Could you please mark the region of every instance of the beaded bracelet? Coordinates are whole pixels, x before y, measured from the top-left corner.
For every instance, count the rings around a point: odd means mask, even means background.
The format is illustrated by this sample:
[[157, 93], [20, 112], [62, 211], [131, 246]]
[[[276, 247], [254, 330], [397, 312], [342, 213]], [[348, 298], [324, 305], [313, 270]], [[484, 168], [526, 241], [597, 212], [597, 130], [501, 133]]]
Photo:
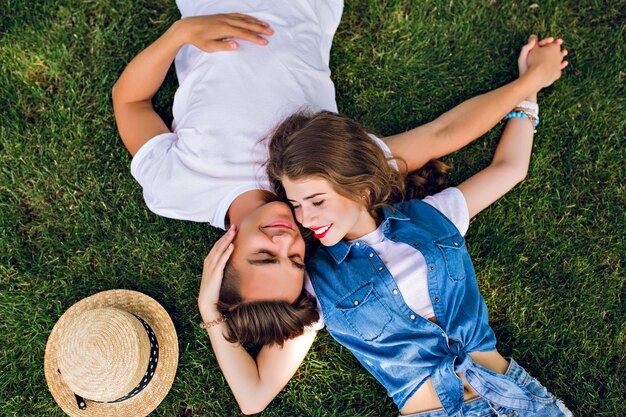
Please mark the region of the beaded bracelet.
[[536, 128], [539, 124], [539, 118], [529, 113], [520, 111], [512, 111], [504, 117], [504, 120], [508, 120], [512, 118], [519, 118], [528, 119], [532, 123], [534, 128]]
[[200, 328], [207, 329], [211, 328], [224, 322], [227, 320], [227, 316], [220, 316], [220, 317], [216, 319], [209, 322], [203, 322], [199, 324]]

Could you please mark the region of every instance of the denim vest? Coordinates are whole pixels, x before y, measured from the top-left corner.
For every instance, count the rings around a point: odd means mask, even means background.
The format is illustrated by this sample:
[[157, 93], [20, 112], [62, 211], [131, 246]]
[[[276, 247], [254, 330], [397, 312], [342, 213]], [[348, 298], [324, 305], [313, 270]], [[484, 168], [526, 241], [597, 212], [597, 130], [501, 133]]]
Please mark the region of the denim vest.
[[467, 353], [477, 351], [492, 351], [496, 349], [495, 335], [488, 323], [487, 307], [479, 292], [473, 267], [462, 236], [453, 224], [435, 208], [418, 200], [411, 200], [383, 210], [383, 231], [386, 238], [408, 244], [421, 252], [426, 261], [429, 294], [438, 325], [416, 314], [406, 305], [393, 278], [376, 252], [361, 240], [348, 243], [342, 241], [331, 247], [321, 247], [308, 263], [307, 268], [329, 332], [341, 344], [349, 349], [366, 369], [386, 388], [388, 394], [400, 409], [430, 376], [438, 396], [448, 415], [455, 415], [461, 408], [464, 396], [462, 381], [456, 374], [463, 373], [474, 390], [485, 398], [497, 398], [498, 386], [513, 393], [512, 398], [495, 402], [511, 408], [531, 411], [535, 409], [534, 400], [525, 389], [506, 377], [477, 365]]

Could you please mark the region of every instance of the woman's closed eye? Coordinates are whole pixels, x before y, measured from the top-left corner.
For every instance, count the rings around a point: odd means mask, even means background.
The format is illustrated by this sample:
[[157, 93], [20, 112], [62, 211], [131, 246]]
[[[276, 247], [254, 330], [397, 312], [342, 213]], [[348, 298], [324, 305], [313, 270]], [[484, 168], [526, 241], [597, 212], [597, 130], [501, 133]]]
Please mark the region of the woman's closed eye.
[[[318, 200], [320, 201], [315, 201], [311, 203], [313, 206], [318, 207], [322, 205], [325, 201], [326, 200]], [[300, 209], [301, 207], [301, 205], [295, 203], [290, 201], [291, 207], [295, 210]]]

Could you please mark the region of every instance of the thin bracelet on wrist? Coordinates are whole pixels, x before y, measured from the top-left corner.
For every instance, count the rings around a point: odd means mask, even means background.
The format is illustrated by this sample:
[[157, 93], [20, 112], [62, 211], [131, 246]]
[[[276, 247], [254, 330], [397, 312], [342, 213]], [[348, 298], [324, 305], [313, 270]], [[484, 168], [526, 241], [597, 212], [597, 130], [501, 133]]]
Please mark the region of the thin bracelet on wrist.
[[207, 329], [211, 328], [220, 324], [226, 321], [227, 320], [227, 316], [220, 316], [218, 318], [208, 322], [203, 322], [199, 324], [200, 328]]

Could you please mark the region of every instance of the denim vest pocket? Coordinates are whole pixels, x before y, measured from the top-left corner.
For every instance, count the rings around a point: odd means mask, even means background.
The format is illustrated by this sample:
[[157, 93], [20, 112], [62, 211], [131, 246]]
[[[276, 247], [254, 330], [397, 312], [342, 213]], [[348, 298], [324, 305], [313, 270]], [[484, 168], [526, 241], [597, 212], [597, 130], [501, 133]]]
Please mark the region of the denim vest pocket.
[[372, 341], [379, 337], [383, 332], [385, 328], [392, 318], [387, 308], [379, 298], [371, 282], [370, 282], [352, 292], [337, 303], [336, 307], [342, 314], [349, 326], [365, 341]]
[[453, 236], [440, 239], [434, 242], [442, 253], [448, 274], [451, 280], [456, 281], [461, 281], [465, 279], [465, 271], [463, 259], [463, 256], [466, 251], [465, 246], [465, 242], [463, 238], [457, 235], [453, 235]]

